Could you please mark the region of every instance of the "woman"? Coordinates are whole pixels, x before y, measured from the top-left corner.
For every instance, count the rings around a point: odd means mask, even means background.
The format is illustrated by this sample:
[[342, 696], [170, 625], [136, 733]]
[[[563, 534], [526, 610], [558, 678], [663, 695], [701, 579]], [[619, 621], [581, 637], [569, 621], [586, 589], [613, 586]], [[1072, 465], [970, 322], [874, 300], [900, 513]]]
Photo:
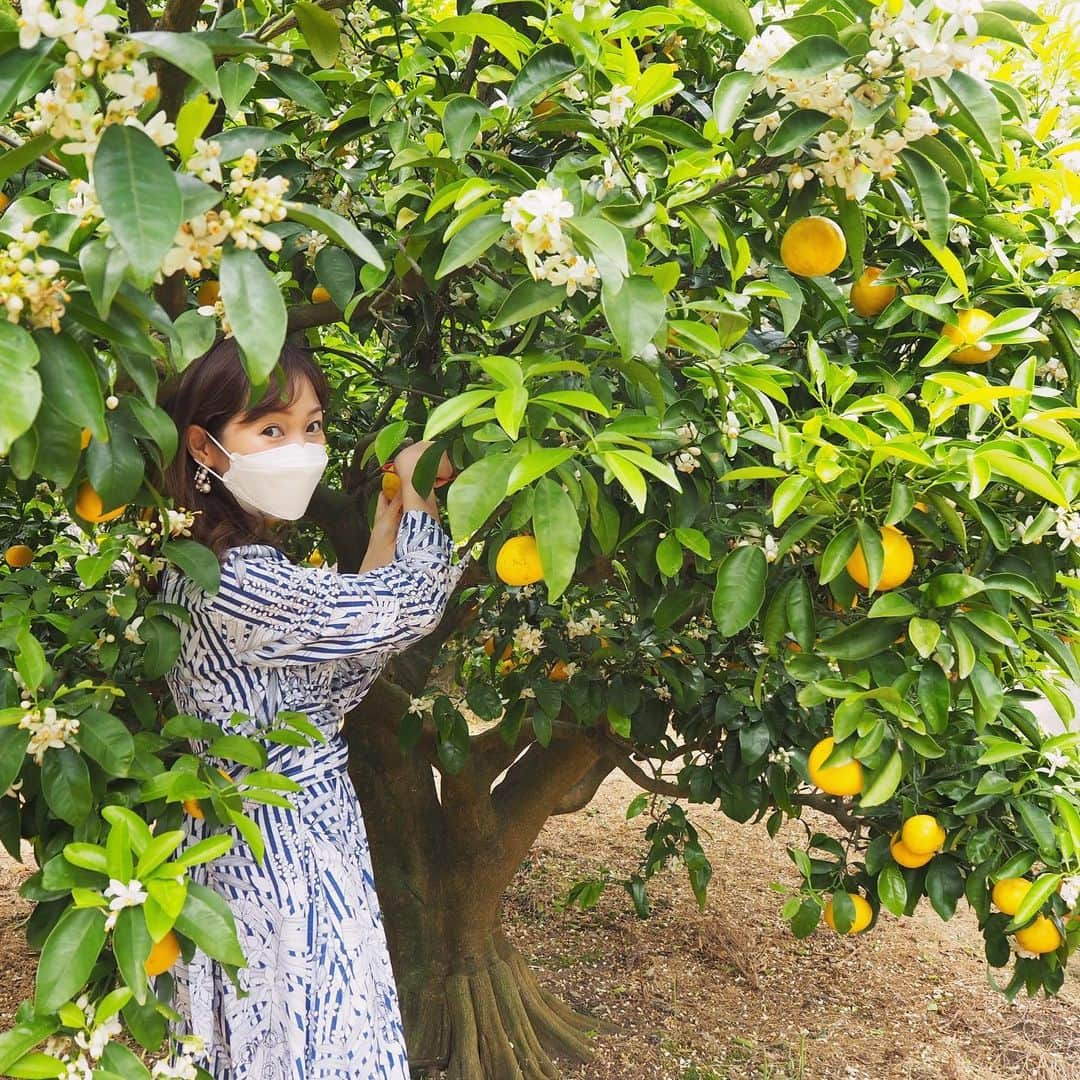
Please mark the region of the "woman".
[[[161, 600], [183, 606], [191, 618], [181, 627], [181, 655], [167, 678], [179, 711], [219, 723], [225, 731], [256, 737], [283, 710], [302, 711], [327, 739], [311, 748], [267, 744], [268, 766], [303, 785], [292, 810], [252, 803], [267, 849], [261, 865], [236, 830], [231, 852], [191, 874], [228, 900], [249, 965], [240, 970], [240, 993], [220, 965], [198, 950], [191, 964], [177, 964], [175, 1003], [187, 1031], [204, 1041], [196, 1060], [217, 1080], [408, 1080], [409, 1070], [396, 993], [360, 808], [347, 771], [347, 745], [340, 731], [345, 713], [360, 701], [388, 659], [435, 629], [459, 574], [433, 496], [420, 498], [410, 480], [426, 442], [410, 446], [395, 458], [402, 489], [392, 502], [381, 495], [369, 546], [358, 575], [293, 566], [274, 543], [274, 524], [301, 516], [327, 463], [323, 419], [328, 400], [327, 380], [305, 351], [288, 345], [281, 354], [280, 376], [252, 409], [250, 387], [234, 343], [226, 340], [185, 372], [166, 406], [180, 433], [181, 445], [165, 483], [176, 505], [198, 512], [192, 532], [221, 559], [221, 590], [212, 596], [171, 568], [162, 578]], [[206, 835], [205, 820], [187, 820], [191, 843]], [[450, 475], [445, 456], [438, 475]]]

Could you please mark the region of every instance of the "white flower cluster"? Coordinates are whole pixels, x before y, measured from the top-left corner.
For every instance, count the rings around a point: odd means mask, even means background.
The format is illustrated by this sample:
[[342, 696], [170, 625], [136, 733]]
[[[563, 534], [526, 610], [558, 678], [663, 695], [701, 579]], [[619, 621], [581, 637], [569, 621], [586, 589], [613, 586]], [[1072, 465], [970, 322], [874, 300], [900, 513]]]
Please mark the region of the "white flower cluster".
[[946, 78], [959, 69], [978, 78], [984, 78], [992, 71], [993, 61], [986, 48], [970, 41], [978, 36], [976, 17], [984, 8], [982, 0], [925, 0], [920, 4], [881, 4], [871, 15], [871, 52], [867, 56], [867, 64], [882, 68], [898, 62], [907, 76], [916, 81], [931, 78]]
[[700, 447], [694, 446], [689, 446], [686, 448], [677, 452], [675, 458], [675, 466], [676, 470], [687, 474], [691, 473], [701, 466], [699, 459], [702, 453]]
[[567, 620], [567, 634], [570, 639], [599, 634], [604, 627], [605, 623], [602, 615], [594, 609], [590, 608], [586, 617], [579, 620]]
[[104, 13], [108, 0], [87, 0], [81, 4], [74, 0], [59, 0], [54, 14], [48, 0], [22, 0], [18, 21], [20, 49], [31, 49], [38, 44], [41, 37], [59, 39], [84, 62], [103, 59], [109, 52], [107, 36], [118, 28], [119, 20], [113, 15]]
[[165, 509], [164, 513], [170, 535], [174, 537], [190, 537], [195, 518], [199, 511], [193, 512], [178, 507], [178, 509]]
[[104, 891], [104, 895], [110, 898], [109, 907], [110, 913], [106, 921], [106, 931], [111, 930], [115, 925], [120, 913], [124, 908], [140, 906], [147, 900], [148, 894], [143, 888], [139, 880], [134, 878], [126, 883], [111, 878], [109, 885]]
[[1067, 906], [1071, 909], [1075, 908], [1080, 901], [1080, 875], [1073, 875], [1063, 879], [1060, 889], [1060, 895]]
[[790, 749], [779, 747], [768, 754], [768, 760], [770, 764], [775, 764], [785, 768], [789, 766], [792, 756]]
[[1053, 298], [1053, 305], [1068, 311], [1080, 318], [1080, 288], [1066, 288], [1059, 291]]
[[79, 731], [79, 722], [78, 718], [60, 717], [54, 707], [49, 706], [43, 709], [28, 710], [19, 722], [19, 727], [30, 731], [31, 735], [26, 752], [33, 757], [37, 764], [41, 766], [45, 751], [50, 748], [62, 748], [68, 744], [68, 738]]
[[612, 130], [622, 127], [634, 106], [631, 86], [616, 83], [609, 92], [596, 98], [597, 107], [590, 109], [590, 115], [594, 123], [599, 127], [606, 130]]
[[1058, 508], [1055, 513], [1057, 518], [1055, 528], [1058, 535], [1062, 540], [1059, 550], [1063, 551], [1070, 546], [1080, 547], [1080, 512]]
[[[261, 247], [276, 253], [282, 246], [281, 237], [262, 226], [285, 219], [287, 212], [283, 201], [290, 183], [285, 177], [266, 178], [253, 175], [259, 163], [258, 155], [250, 148], [232, 168], [226, 192], [238, 201], [232, 209], [213, 209], [182, 224], [174, 239], [175, 246], [164, 258], [159, 275], [160, 280], [182, 269], [192, 279], [216, 265], [220, 258], [222, 245], [229, 239], [239, 248], [252, 249]], [[201, 152], [198, 147], [186, 166], [202, 178], [220, 176], [220, 165], [214, 155], [204, 147]]]
[[505, 200], [502, 218], [511, 225], [505, 246], [524, 255], [534, 280], [546, 280], [555, 286], [566, 286], [568, 296], [573, 296], [579, 288], [588, 293], [595, 293], [600, 277], [594, 263], [577, 252], [570, 237], [563, 230], [563, 221], [573, 216], [573, 205], [565, 199], [562, 187], [552, 189], [542, 182], [538, 187]]
[[49, 327], [55, 332], [59, 332], [59, 321], [65, 310], [65, 304], [69, 297], [66, 291], [66, 282], [58, 276], [60, 267], [55, 259], [41, 257], [36, 250], [48, 241], [47, 233], [33, 230], [25, 223], [8, 229], [12, 239], [6, 246], [0, 248], [0, 298], [7, 320], [13, 324], [24, 320], [32, 329]]
[[117, 1017], [112, 1017], [98, 1025], [94, 1026], [87, 1031], [78, 1032], [74, 1038], [76, 1045], [86, 1052], [92, 1060], [99, 1060], [111, 1040], [116, 1036], [122, 1034], [123, 1026]]
[[415, 715], [423, 715], [431, 710], [434, 702], [434, 696], [430, 695], [425, 695], [420, 697], [411, 697], [408, 712]]
[[544, 637], [541, 631], [523, 623], [514, 630], [513, 641], [515, 650], [527, 654], [540, 655], [544, 647]]
[[616, 12], [616, 5], [607, 0], [573, 0], [568, 9], [575, 20], [580, 22], [588, 18], [599, 20], [608, 18]]
[[1038, 367], [1036, 372], [1038, 376], [1045, 379], [1049, 382], [1064, 385], [1068, 383], [1068, 370], [1060, 359], [1052, 357]]

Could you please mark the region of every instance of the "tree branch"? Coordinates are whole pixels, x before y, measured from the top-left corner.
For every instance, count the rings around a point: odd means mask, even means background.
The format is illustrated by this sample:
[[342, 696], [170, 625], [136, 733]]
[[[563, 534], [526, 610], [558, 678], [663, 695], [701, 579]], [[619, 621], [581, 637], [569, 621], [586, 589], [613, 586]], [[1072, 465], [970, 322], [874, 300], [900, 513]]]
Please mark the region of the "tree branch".
[[[67, 169], [43, 156], [37, 157], [37, 164], [42, 170], [51, 172], [63, 178], [67, 178], [69, 175]], [[0, 132], [0, 142], [13, 149], [18, 149], [24, 144], [14, 137]]]
[[678, 799], [687, 797], [690, 792], [676, 784], [656, 776], [650, 776], [627, 756], [609, 743], [604, 749], [605, 761], [618, 768], [630, 779], [645, 791]]
[[[294, 28], [297, 24], [297, 18], [294, 10], [289, 14], [275, 21], [268, 21], [255, 33], [255, 40], [259, 42], [266, 42]], [[315, 0], [316, 5], [328, 11], [346, 8], [352, 4], [354, 0]]]
[[370, 533], [367, 523], [360, 511], [360, 500], [355, 496], [346, 494], [319, 484], [304, 515], [304, 519], [318, 525], [327, 536], [338, 558], [339, 565], [344, 572], [355, 572], [360, 565], [367, 549]]
[[573, 813], [585, 807], [592, 800], [601, 784], [615, 767], [610, 761], [603, 759], [595, 764], [573, 787], [566, 792], [552, 811], [552, 816]]
[[127, 5], [129, 28], [132, 32], [139, 32], [149, 30], [153, 27], [153, 18], [149, 12], [145, 0], [129, 0]]
[[853, 832], [858, 830], [867, 822], [848, 812], [843, 802], [825, 795], [815, 794], [794, 794], [791, 800], [793, 804], [812, 808], [832, 817], [845, 828]]
[[[189, 76], [178, 68], [160, 59], [155, 66], [157, 73], [160, 92], [160, 107], [165, 111], [167, 121], [175, 121], [183, 100], [183, 91]], [[202, 4], [202, 0], [169, 0], [156, 27], [160, 30], [171, 32], [187, 32], [193, 27], [198, 17]]]

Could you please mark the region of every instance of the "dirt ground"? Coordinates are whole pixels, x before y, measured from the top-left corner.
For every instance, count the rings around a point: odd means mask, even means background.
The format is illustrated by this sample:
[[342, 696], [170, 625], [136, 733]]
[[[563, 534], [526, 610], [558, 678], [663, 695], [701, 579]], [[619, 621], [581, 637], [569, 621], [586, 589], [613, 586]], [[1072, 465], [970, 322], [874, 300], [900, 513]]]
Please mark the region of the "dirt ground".
[[[955, 919], [945, 924], [928, 908], [906, 921], [884, 914], [871, 934], [844, 940], [824, 929], [802, 943], [793, 938], [778, 915], [782, 900], [769, 884], [797, 880], [782, 843], [800, 834], [792, 825], [771, 841], [762, 826], [739, 826], [709, 808], [691, 808], [715, 871], [705, 912], [698, 910], [684, 871], [674, 867], [650, 885], [651, 918], [638, 921], [623, 890], [612, 886], [590, 912], [564, 908], [562, 901], [571, 883], [607, 867], [616, 876], [631, 872], [639, 857], [644, 817], [626, 822], [625, 808], [637, 789], [619, 774], [608, 779], [586, 810], [550, 820], [509, 891], [505, 911], [510, 932], [546, 985], [575, 1005], [620, 1026], [620, 1033], [598, 1037], [592, 1063], [566, 1067], [565, 1080], [1070, 1080], [1080, 1077], [1080, 971], [1056, 999], [1020, 999], [1011, 1005], [989, 985], [975, 921], [962, 905]], [[0, 1030], [8, 1026], [20, 1000], [31, 994], [35, 957], [24, 947], [20, 923], [30, 909], [16, 894], [26, 870], [0, 852]]]

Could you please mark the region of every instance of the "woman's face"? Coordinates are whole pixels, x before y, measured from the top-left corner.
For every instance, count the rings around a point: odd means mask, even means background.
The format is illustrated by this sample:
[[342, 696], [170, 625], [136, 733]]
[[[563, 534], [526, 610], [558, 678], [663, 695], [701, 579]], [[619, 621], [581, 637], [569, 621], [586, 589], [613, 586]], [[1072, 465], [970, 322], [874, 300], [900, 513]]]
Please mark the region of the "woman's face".
[[[226, 422], [218, 439], [228, 452], [238, 454], [252, 454], [293, 443], [327, 443], [323, 427], [323, 408], [311, 384], [306, 378], [299, 381], [296, 394], [287, 405], [253, 419], [245, 419], [242, 414]], [[193, 425], [188, 431], [188, 444], [193, 456], [222, 476], [229, 469], [229, 459], [209, 438], [204, 428]]]

